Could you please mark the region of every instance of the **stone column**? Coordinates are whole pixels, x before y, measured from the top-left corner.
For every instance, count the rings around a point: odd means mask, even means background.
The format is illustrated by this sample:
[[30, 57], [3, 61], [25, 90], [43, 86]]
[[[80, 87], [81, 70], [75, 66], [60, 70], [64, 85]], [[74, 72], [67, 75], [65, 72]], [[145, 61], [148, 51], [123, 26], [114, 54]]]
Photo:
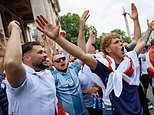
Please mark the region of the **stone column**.
[[[43, 15], [47, 20], [47, 17], [44, 5], [44, 0], [30, 0], [33, 14], [34, 20], [35, 20], [38, 15]], [[37, 30], [38, 39], [37, 37], [36, 40], [37, 40], [41, 37], [41, 33]], [[36, 24], [36, 23], [35, 22], [35, 24]]]
[[44, 5], [46, 16], [48, 20], [48, 21], [52, 23], [53, 22], [51, 12], [50, 5], [48, 0], [42, 0], [44, 1]]
[[[50, 12], [52, 16], [52, 23], [54, 26], [56, 23], [55, 23], [55, 20], [57, 18], [57, 16], [55, 12], [56, 12], [56, 9], [53, 9], [53, 6], [52, 6], [52, 0], [49, 0], [49, 7], [50, 7]], [[56, 49], [59, 49], [61, 52], [62, 48], [56, 43]], [[55, 4], [53, 3], [53, 4]], [[61, 28], [60, 29], [61, 30]], [[54, 1], [53, 1], [54, 2]]]
[[52, 20], [52, 24], [55, 25], [55, 14], [53, 10], [51, 1], [49, 1], [49, 4], [50, 12]]
[[44, 6], [44, 2], [43, 4], [44, 0], [30, 0], [33, 14], [34, 19], [36, 19], [36, 16], [41, 15], [42, 15], [46, 18], [47, 18]]

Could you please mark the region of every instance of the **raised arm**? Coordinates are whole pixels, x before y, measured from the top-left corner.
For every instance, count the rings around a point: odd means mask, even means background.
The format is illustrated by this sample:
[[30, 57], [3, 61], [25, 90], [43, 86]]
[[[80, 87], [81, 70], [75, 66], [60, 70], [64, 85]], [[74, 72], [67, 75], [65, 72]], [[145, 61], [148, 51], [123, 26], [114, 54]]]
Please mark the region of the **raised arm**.
[[12, 21], [9, 25], [9, 27], [8, 28], [11, 33], [11, 35], [7, 44], [6, 49], [4, 61], [4, 67], [7, 78], [7, 79], [12, 87], [18, 87], [23, 81], [26, 75], [25, 69], [23, 68], [22, 63], [22, 53], [20, 37], [20, 30], [21, 32], [19, 25], [20, 24], [16, 21]]
[[48, 40], [50, 38], [45, 37], [47, 36], [43, 34], [42, 35], [39, 41], [41, 44], [41, 46], [45, 48], [47, 55], [47, 57], [51, 58], [49, 57], [51, 57], [51, 53], [50, 46]]
[[90, 28], [90, 35], [88, 40], [86, 44], [86, 52], [90, 52], [89, 51], [92, 44], [95, 44], [96, 38], [96, 33], [93, 26]]
[[0, 29], [0, 74], [2, 74], [4, 70], [4, 64], [3, 66], [4, 59], [5, 47], [4, 36], [3, 31], [4, 30]]
[[136, 7], [134, 3], [132, 3], [131, 6], [131, 15], [129, 12], [128, 14], [130, 17], [134, 22], [134, 41], [133, 39], [132, 43], [130, 43], [127, 47], [131, 50], [133, 50], [137, 43], [139, 38], [141, 37], [141, 30], [138, 16], [138, 12]]
[[151, 33], [154, 29], [154, 20], [151, 22], [148, 21], [147, 24], [148, 24], [148, 28], [146, 32], [144, 32], [140, 39], [139, 39], [135, 48], [133, 49], [139, 54], [140, 53], [143, 48], [144, 48], [146, 44], [149, 39], [149, 37]]
[[53, 55], [57, 54], [56, 43], [49, 38], [47, 41], [49, 45], [49, 46], [51, 49], [50, 48], [51, 51], [52, 56]]
[[80, 24], [78, 38], [78, 45], [82, 50], [86, 52], [86, 48], [85, 35], [85, 28], [86, 20], [87, 20], [89, 16], [89, 12], [87, 9], [82, 15], [80, 19]]
[[59, 21], [57, 18], [56, 22], [56, 26], [54, 26], [47, 21], [43, 16], [37, 16], [37, 17], [36, 21], [39, 26], [38, 28], [37, 26], [37, 29], [44, 33], [46, 35], [51, 39], [58, 43], [63, 49], [72, 55], [76, 57], [82, 61], [86, 64], [92, 69], [94, 70], [95, 69], [97, 64], [97, 60], [90, 55], [85, 53], [81, 48], [69, 42], [61, 36], [60, 37], [59, 31], [60, 27], [59, 25]]

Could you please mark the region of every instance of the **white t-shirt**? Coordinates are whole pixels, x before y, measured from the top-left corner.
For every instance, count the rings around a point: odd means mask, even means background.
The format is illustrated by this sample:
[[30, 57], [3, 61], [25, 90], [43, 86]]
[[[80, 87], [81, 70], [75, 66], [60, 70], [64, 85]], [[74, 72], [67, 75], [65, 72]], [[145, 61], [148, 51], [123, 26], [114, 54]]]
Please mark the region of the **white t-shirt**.
[[[141, 58], [141, 62], [142, 72], [142, 76], [144, 74], [148, 74], [147, 71], [147, 65], [146, 67], [147, 63], [147, 58], [146, 54], [147, 56], [147, 52], [143, 54], [141, 54], [143, 53], [139, 54], [139, 57]], [[146, 58], [145, 60], [141, 57], [146, 56]]]
[[54, 78], [49, 70], [44, 70], [39, 72], [35, 72], [33, 69], [26, 65], [24, 65], [24, 66], [26, 70], [26, 76], [24, 81], [21, 86], [20, 86], [17, 88], [12, 88], [8, 82], [8, 81], [6, 82], [7, 86], [7, 93], [9, 104], [9, 114], [18, 115], [53, 115], [55, 114], [56, 102], [56, 91]]

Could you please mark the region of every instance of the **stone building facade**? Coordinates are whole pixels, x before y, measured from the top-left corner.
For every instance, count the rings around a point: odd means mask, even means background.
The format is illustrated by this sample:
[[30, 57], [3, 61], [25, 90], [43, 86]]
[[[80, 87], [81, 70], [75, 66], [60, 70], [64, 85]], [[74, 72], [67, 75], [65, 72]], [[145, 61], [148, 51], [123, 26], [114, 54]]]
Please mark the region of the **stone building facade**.
[[22, 33], [24, 37], [24, 41], [31, 41], [35, 39], [38, 39], [39, 35], [39, 34], [35, 27], [36, 27], [35, 22], [36, 16], [41, 14], [42, 15], [46, 18], [51, 22], [54, 24], [55, 24], [55, 18], [57, 18], [60, 11], [59, 1], [57, 0], [0, 0], [0, 27], [3, 28], [4, 32], [5, 32], [5, 36], [8, 37], [9, 35], [8, 30], [7, 32], [7, 27], [10, 21], [15, 20], [19, 21], [21, 25], [22, 31]]

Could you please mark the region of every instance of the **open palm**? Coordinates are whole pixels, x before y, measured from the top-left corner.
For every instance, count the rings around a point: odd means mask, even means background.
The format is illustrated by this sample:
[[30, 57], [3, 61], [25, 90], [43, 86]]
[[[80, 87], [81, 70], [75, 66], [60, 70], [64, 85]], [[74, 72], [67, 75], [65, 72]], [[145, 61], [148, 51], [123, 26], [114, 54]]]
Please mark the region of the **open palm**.
[[81, 17], [80, 20], [80, 28], [81, 26], [84, 30], [86, 21], [89, 17], [90, 16], [89, 11], [89, 10], [88, 10], [84, 11], [84, 12]]
[[36, 21], [39, 26], [38, 28], [37, 26], [37, 29], [46, 35], [50, 38], [54, 40], [59, 36], [59, 29], [60, 31], [59, 21], [57, 18], [56, 22], [56, 26], [54, 26], [50, 23], [41, 15], [39, 17], [38, 15]]
[[138, 19], [138, 12], [136, 7], [134, 3], [132, 3], [131, 6], [131, 15], [129, 12], [128, 15], [129, 15], [131, 19], [134, 19], [132, 20]]

